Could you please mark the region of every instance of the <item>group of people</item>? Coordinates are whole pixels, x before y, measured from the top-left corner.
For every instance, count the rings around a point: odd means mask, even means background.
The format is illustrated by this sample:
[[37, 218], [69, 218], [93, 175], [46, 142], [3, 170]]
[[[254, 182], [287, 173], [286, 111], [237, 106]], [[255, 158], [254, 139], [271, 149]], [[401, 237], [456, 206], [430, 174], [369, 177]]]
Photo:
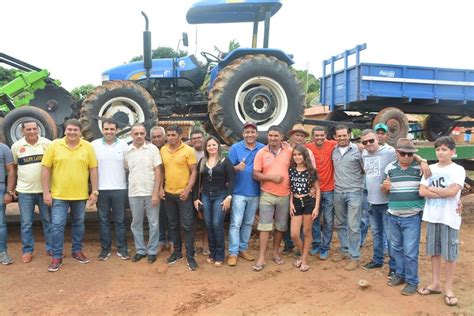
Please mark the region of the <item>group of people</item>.
[[[64, 236], [67, 216], [70, 209], [72, 224], [72, 259], [82, 263], [90, 262], [83, 252], [84, 223], [86, 204], [97, 204], [101, 250], [97, 258], [106, 261], [112, 253], [111, 215], [115, 226], [117, 255], [123, 260], [156, 262], [159, 251], [169, 246], [172, 254], [165, 260], [171, 265], [183, 259], [182, 238], [184, 238], [186, 261], [190, 270], [197, 270], [194, 227], [197, 219], [202, 219], [206, 225], [202, 251], [208, 263], [220, 267], [226, 262], [224, 219], [230, 209], [227, 265], [236, 266], [239, 257], [247, 261], [256, 261], [252, 268], [256, 272], [262, 271], [267, 264], [266, 250], [273, 231], [272, 261], [279, 266], [285, 263], [280, 246], [282, 240], [293, 243], [298, 249], [293, 266], [303, 272], [310, 270], [308, 257], [318, 255], [321, 260], [329, 259], [333, 230], [338, 234], [339, 250], [331, 256], [334, 262], [346, 260], [345, 269], [350, 271], [360, 267], [361, 230], [363, 202], [366, 196], [373, 243], [373, 259], [361, 267], [367, 270], [381, 268], [384, 263], [384, 239], [388, 241], [389, 265], [388, 286], [405, 285], [400, 293], [425, 295], [441, 293], [440, 278], [441, 256], [446, 262], [445, 302], [449, 305], [458, 304], [452, 288], [455, 265], [458, 256], [458, 234], [461, 222], [460, 193], [464, 183], [465, 170], [451, 160], [455, 152], [455, 144], [451, 137], [440, 137], [434, 145], [439, 162], [428, 167], [427, 161], [414, 153], [418, 150], [409, 139], [400, 139], [395, 148], [385, 143], [388, 130], [384, 123], [362, 132], [360, 145], [350, 142], [350, 129], [344, 125], [335, 126], [335, 140], [328, 140], [325, 127], [315, 126], [311, 136], [304, 128], [296, 126], [286, 135], [280, 126], [271, 126], [267, 133], [267, 146], [257, 141], [258, 129], [255, 123], [247, 122], [243, 125], [242, 140], [232, 145], [226, 157], [218, 139], [199, 130], [191, 131], [190, 146], [181, 141], [182, 128], [176, 125], [153, 127], [150, 132], [151, 143], [146, 140], [147, 132], [143, 125], [137, 124], [131, 127], [132, 144], [117, 138], [117, 123], [112, 119], [102, 120], [103, 138], [88, 142], [81, 138], [81, 123], [73, 118], [64, 124], [65, 137], [51, 142], [40, 136], [36, 121], [25, 119], [21, 125], [24, 136], [9, 149], [5, 144], [0, 144], [0, 175], [0, 191], [5, 192], [0, 213], [0, 263], [7, 265], [13, 262], [7, 252], [5, 214], [5, 205], [18, 195], [21, 222], [22, 262], [31, 262], [34, 251], [32, 225], [34, 210], [37, 205], [42, 220], [46, 251], [52, 258], [48, 271], [57, 272], [63, 264]], [[426, 252], [432, 259], [432, 280], [426, 287], [418, 288], [418, 259], [422, 219], [428, 222]], [[131, 229], [135, 245], [135, 254], [130, 258], [126, 237], [125, 212], [127, 197], [132, 215]], [[256, 259], [249, 250], [249, 242], [255, 218], [258, 219], [259, 253]], [[145, 244], [143, 227], [145, 215], [148, 222], [148, 240]]]

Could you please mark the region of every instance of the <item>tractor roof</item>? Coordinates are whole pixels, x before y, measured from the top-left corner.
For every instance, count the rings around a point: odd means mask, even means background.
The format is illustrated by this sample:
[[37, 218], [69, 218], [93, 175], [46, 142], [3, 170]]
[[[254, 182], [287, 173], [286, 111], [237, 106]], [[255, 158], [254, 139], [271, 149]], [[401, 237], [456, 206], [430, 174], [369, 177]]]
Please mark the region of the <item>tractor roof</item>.
[[191, 24], [214, 23], [225, 23], [246, 22], [263, 21], [265, 18], [265, 12], [270, 11], [272, 16], [281, 8], [282, 4], [279, 0], [205, 0], [194, 3], [187, 13], [186, 20]]

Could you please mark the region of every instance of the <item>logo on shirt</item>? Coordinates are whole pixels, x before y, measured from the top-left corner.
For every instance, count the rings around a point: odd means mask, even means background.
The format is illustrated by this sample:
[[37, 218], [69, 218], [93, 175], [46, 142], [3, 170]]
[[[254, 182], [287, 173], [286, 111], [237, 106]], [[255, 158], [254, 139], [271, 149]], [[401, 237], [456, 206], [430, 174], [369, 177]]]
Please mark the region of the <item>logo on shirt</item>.
[[430, 181], [430, 186], [431, 186], [439, 188], [446, 188], [446, 179], [443, 177], [439, 177], [438, 179], [434, 179]]
[[20, 147], [19, 151], [20, 153], [24, 153], [26, 151], [25, 147], [21, 146], [23, 147]]
[[367, 157], [365, 160], [364, 167], [366, 174], [369, 177], [375, 177], [379, 176], [381, 171], [380, 168], [380, 157]]

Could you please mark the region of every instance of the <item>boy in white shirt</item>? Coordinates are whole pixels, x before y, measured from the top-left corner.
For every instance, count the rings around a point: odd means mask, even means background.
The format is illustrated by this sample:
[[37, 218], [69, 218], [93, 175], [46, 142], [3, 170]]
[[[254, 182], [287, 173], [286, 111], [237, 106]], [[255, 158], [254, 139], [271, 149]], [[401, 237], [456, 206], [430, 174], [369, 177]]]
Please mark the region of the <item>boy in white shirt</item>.
[[458, 205], [466, 174], [464, 168], [453, 162], [452, 158], [455, 154], [455, 143], [452, 137], [447, 136], [438, 138], [434, 145], [438, 163], [430, 166], [432, 176], [427, 179], [423, 178], [420, 184], [419, 194], [426, 198], [423, 216], [423, 221], [427, 221], [427, 234], [426, 251], [427, 255], [431, 256], [432, 268], [432, 279], [430, 284], [423, 288], [418, 290], [419, 295], [441, 294], [440, 280], [441, 256], [445, 261], [446, 284], [445, 285], [445, 303], [450, 306], [457, 305], [458, 301], [453, 292], [453, 283], [456, 261], [458, 257], [458, 249], [459, 245], [458, 234], [461, 223], [460, 209], [458, 209]]

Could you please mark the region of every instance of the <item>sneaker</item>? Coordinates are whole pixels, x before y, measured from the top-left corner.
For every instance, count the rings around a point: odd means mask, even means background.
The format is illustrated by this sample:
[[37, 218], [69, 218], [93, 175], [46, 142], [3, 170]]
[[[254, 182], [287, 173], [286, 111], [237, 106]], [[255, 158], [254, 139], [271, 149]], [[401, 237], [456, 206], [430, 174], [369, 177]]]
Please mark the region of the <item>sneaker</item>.
[[25, 263], [29, 263], [31, 262], [33, 257], [32, 253], [24, 253], [22, 256], [22, 262]]
[[132, 258], [131, 262], [132, 261], [133, 262], [137, 262], [146, 257], [146, 255], [138, 253], [136, 253]]
[[244, 259], [248, 261], [254, 261], [255, 259], [255, 257], [248, 251], [241, 251], [243, 252], [239, 252], [239, 256]]
[[72, 259], [76, 260], [77, 261], [82, 264], [86, 264], [90, 262], [90, 260], [81, 252], [83, 251], [79, 251], [72, 254]]
[[128, 251], [121, 251], [116, 253], [118, 257], [119, 256], [122, 260], [129, 260], [130, 258], [129, 253], [128, 255]]
[[210, 254], [210, 250], [208, 249], [204, 249], [203, 247], [202, 254], [204, 256], [209, 256]]
[[363, 266], [362, 265], [362, 269], [367, 270], [378, 268], [384, 267], [383, 266], [383, 264], [379, 264], [374, 262], [375, 261], [372, 261], [368, 263]]
[[225, 264], [224, 263], [223, 261], [215, 261], [214, 265], [216, 266], [214, 267], [221, 267]]
[[189, 257], [188, 259], [187, 257], [187, 264], [190, 271], [193, 271], [197, 270], [198, 266], [197, 262], [196, 261], [193, 257]]
[[387, 284], [390, 286], [397, 286], [401, 285], [405, 283], [405, 279], [399, 276], [396, 275], [392, 278], [391, 278]]
[[388, 273], [387, 277], [389, 280], [396, 276], [395, 270], [393, 269], [389, 269], [389, 273]]
[[315, 247], [311, 249], [309, 253], [312, 257], [313, 256], [317, 255], [320, 251], [320, 247]]
[[349, 258], [349, 254], [347, 253], [337, 252], [339, 253], [337, 253], [332, 257], [331, 261], [336, 262], [338, 262]]
[[4, 265], [8, 265], [13, 263], [13, 261], [10, 256], [9, 256], [7, 252], [1, 252], [0, 255], [0, 263]]
[[237, 262], [237, 256], [231, 255], [229, 255], [227, 262], [228, 265], [231, 266], [236, 266]]
[[359, 267], [359, 260], [350, 260], [350, 262], [343, 268], [347, 271], [351, 271], [354, 270]]
[[327, 250], [321, 250], [320, 252], [319, 259], [322, 260], [327, 260], [329, 255]]
[[167, 263], [171, 265], [175, 263], [179, 260], [181, 260], [183, 259], [183, 255], [181, 253], [175, 252], [171, 254], [171, 256], [167, 258]]
[[55, 259], [53, 258], [51, 263], [48, 267], [48, 271], [50, 272], [54, 272], [58, 271], [63, 264], [63, 263], [62, 259]]
[[157, 257], [157, 255], [148, 255], [148, 263], [153, 264], [155, 261], [156, 263]]
[[98, 259], [102, 261], [104, 261], [108, 260], [111, 255], [111, 254], [110, 250], [102, 249], [99, 255], [98, 254]]
[[416, 293], [418, 288], [417, 287], [416, 285], [409, 284], [405, 284], [407, 285], [401, 290], [401, 294], [406, 296], [410, 296], [415, 294]]
[[285, 247], [282, 252], [282, 255], [286, 255], [284, 256], [288, 255], [293, 252], [293, 248], [289, 248]]

